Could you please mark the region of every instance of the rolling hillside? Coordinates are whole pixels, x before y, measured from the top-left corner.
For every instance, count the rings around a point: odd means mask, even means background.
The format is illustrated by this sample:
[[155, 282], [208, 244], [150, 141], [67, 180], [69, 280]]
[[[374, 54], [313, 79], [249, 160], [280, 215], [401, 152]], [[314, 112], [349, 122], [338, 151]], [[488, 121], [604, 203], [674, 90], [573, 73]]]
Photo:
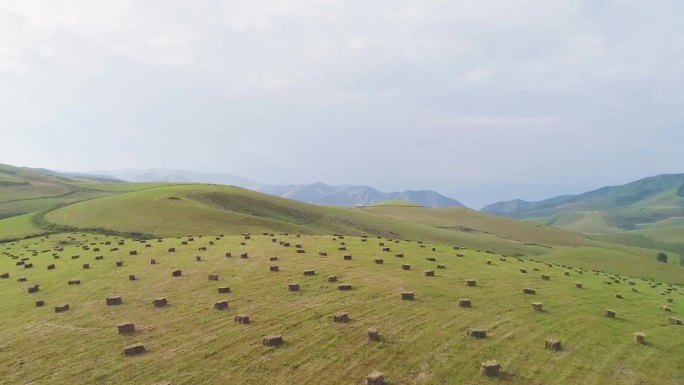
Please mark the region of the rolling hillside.
[[640, 247], [664, 250], [674, 254], [673, 259], [677, 260], [684, 255], [684, 174], [676, 174], [651, 177], [620, 186], [607, 187], [579, 195], [558, 197], [538, 202], [513, 201], [496, 203], [483, 208], [483, 212], [509, 217], [526, 219], [563, 229], [589, 234], [596, 239]]
[[40, 218], [37, 218], [41, 212], [63, 205], [117, 193], [156, 186], [160, 184], [131, 184], [100, 177], [84, 176], [67, 176], [46, 170], [26, 168], [0, 164], [0, 241], [9, 239], [13, 239], [43, 233], [48, 230], [39, 226]]
[[[630, 247], [594, 240], [581, 235], [536, 224], [487, 215], [463, 208], [428, 208], [385, 205], [359, 208], [329, 207], [310, 205], [235, 187], [204, 185], [174, 185], [136, 191], [89, 200], [49, 211], [42, 219], [47, 223], [56, 225], [55, 229], [89, 229], [104, 232], [137, 233], [151, 236], [176, 236], [180, 234], [207, 233], [213, 231], [228, 234], [238, 234], [250, 232], [287, 232], [314, 235], [337, 233], [352, 235], [378, 235], [391, 238], [420, 240], [512, 255], [529, 255], [559, 256], [558, 261], [572, 261], [572, 250], [582, 250], [594, 257], [577, 263], [633, 276], [658, 279], [668, 282], [684, 282], [683, 270], [672, 263], [667, 265], [655, 262], [655, 251]], [[603, 254], [611, 256], [603, 260]]]
[[625, 213], [626, 218], [638, 223], [642, 220], [654, 220], [663, 219], [674, 216], [684, 216], [684, 174], [662, 175], [646, 178], [620, 186], [605, 187], [579, 195], [566, 195], [535, 202], [528, 202], [520, 200], [494, 203], [485, 207], [480, 211], [492, 214], [520, 218], [550, 217], [566, 211], [591, 211], [598, 210], [607, 211], [619, 209], [643, 209], [638, 213], [633, 211]]

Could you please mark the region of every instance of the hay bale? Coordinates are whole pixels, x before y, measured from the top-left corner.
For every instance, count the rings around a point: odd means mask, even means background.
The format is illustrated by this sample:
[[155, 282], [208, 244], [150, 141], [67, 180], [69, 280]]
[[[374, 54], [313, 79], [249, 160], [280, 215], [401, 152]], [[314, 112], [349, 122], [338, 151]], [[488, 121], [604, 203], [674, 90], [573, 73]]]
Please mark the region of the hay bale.
[[156, 259], [150, 259], [150, 264], [154, 265], [158, 263], [157, 262]]
[[102, 256], [97, 256], [96, 255], [95, 260], [104, 260], [104, 256], [100, 255]]
[[564, 273], [565, 276], [570, 276], [570, 272], [566, 271]]
[[132, 274], [127, 277], [129, 277], [129, 281], [133, 281], [137, 280], [137, 277], [134, 275]]
[[539, 302], [536, 302], [531, 304], [533, 309], [534, 310], [539, 312], [543, 312], [543, 304]]
[[68, 285], [80, 285], [80, 280], [73, 279], [75, 280], [70, 280], [68, 281]]
[[443, 264], [438, 264], [437, 267], [439, 269], [446, 269], [446, 266]]
[[632, 292], [638, 293], [639, 292], [637, 288], [632, 288], [632, 290], [631, 288]]
[[551, 339], [546, 339], [545, 344], [545, 348], [554, 351], [558, 351], [562, 350], [562, 345], [560, 340], [553, 338], [549, 338]]
[[424, 273], [425, 276], [428, 277], [433, 277], [435, 276], [435, 272], [432, 270], [425, 270]]
[[402, 264], [402, 269], [405, 270], [409, 270], [411, 269], [411, 265], [409, 264]]
[[327, 256], [327, 252], [322, 252], [322, 251], [318, 253], [320, 257], [321, 256]]
[[350, 284], [342, 284], [338, 285], [338, 290], [343, 291], [347, 291], [352, 290], [352, 285]]
[[249, 258], [248, 253], [242, 253], [240, 256], [241, 259], [245, 259]]
[[64, 305], [56, 306], [55, 305], [54, 312], [56, 313], [60, 313], [65, 312], [70, 310], [70, 308], [68, 304], [62, 304]]
[[283, 344], [284, 343], [283, 338], [281, 335], [277, 335], [273, 336], [269, 336], [262, 338], [262, 342], [264, 346], [279, 346]]
[[197, 256], [195, 257], [197, 262], [201, 262], [202, 261], [202, 257], [201, 256]]
[[522, 267], [519, 271], [522, 273], [527, 273], [527, 270], [523, 268]]
[[415, 298], [415, 296], [414, 292], [402, 292], [401, 295], [401, 299], [404, 300], [414, 300]]
[[352, 260], [352, 255], [344, 255], [343, 258], [343, 260]]
[[297, 283], [290, 283], [292, 284], [288, 284], [288, 291], [294, 292], [299, 291], [300, 291], [300, 285]]
[[532, 295], [536, 294], [536, 290], [531, 288], [524, 288], [523, 291], [524, 294], [528, 294]]
[[279, 270], [279, 266], [277, 265], [271, 265], [269, 268], [270, 271], [273, 272], [278, 272]]
[[471, 337], [479, 339], [483, 339], [487, 338], [487, 334], [486, 330], [482, 329], [474, 328], [476, 329], [469, 329], [468, 331], [468, 335]]
[[298, 254], [304, 254], [306, 253], [304, 249], [297, 249], [296, 252]]
[[480, 373], [485, 375], [489, 377], [495, 377], [500, 375], [501, 369], [501, 365], [495, 360], [492, 360], [481, 363]]
[[219, 275], [214, 273], [215, 274], [209, 274], [208, 276], [208, 280], [211, 281], [218, 281], [219, 279]]
[[125, 324], [121, 324], [117, 325], [118, 334], [127, 334], [134, 333], [135, 331], [135, 325], [132, 323], [123, 323]]
[[219, 310], [226, 310], [229, 308], [229, 304], [227, 300], [223, 300], [215, 302], [214, 307], [214, 309]]
[[230, 287], [219, 287], [217, 290], [219, 294], [223, 294], [230, 293], [231, 291]]
[[473, 287], [477, 285], [477, 280], [473, 279], [469, 279], [467, 280], [466, 281], [466, 286]]
[[250, 323], [250, 317], [247, 315], [242, 314], [240, 315], [236, 315], [234, 318], [234, 322], [241, 324], [246, 324]]
[[17, 282], [26, 282], [27, 280], [27, 278], [25, 277], [21, 277], [17, 279]]
[[270, 256], [269, 261], [277, 261], [278, 259], [278, 257], [276, 256], [272, 257], [271, 258]]
[[376, 259], [374, 260], [375, 264], [383, 264], [384, 262], [384, 260], [382, 259]]
[[384, 252], [389, 252], [392, 250], [388, 247], [383, 247], [382, 250]]
[[616, 293], [615, 296], [617, 299], [623, 299], [623, 298], [622, 294], [618, 293]]
[[548, 275], [542, 274], [541, 277], [542, 280], [548, 280], [546, 281], [550, 280], [550, 276]]
[[680, 319], [676, 318], [672, 316], [670, 316], [669, 319], [670, 324], [677, 325], [682, 325], [683, 323], [684, 322]]
[[374, 371], [372, 373], [367, 376], [367, 385], [386, 385], [387, 383], [385, 379], [384, 375], [382, 372]]
[[116, 263], [116, 267], [122, 267], [124, 264], [124, 262], [122, 261], [117, 261]]
[[616, 311], [611, 309], [606, 309], [604, 313], [604, 316], [608, 318], [616, 318]]
[[671, 312], [672, 310], [670, 306], [662, 305], [660, 306], [661, 310], [663, 310], [667, 312]]
[[466, 298], [462, 298], [458, 300], [458, 303], [459, 307], [471, 307], [472, 305], [471, 300]]
[[395, 253], [395, 257], [403, 258], [404, 256], [404, 254], [402, 253]]
[[167, 298], [163, 297], [159, 298], [157, 298], [153, 300], [153, 304], [155, 308], [162, 308], [168, 306], [168, 303]]
[[136, 250], [131, 250], [129, 253], [129, 255], [135, 256], [133, 255], [138, 255], [138, 252]]
[[176, 248], [174, 247], [170, 247], [172, 248], [168, 248], [167, 251], [167, 252], [171, 253], [176, 252]]
[[45, 304], [44, 300], [39, 300], [35, 302], [35, 306], [38, 307], [43, 307]]
[[303, 273], [303, 275], [308, 276], [315, 276], [315, 271], [313, 270], [305, 270]]
[[333, 321], [337, 323], [345, 323], [349, 322], [349, 318], [348, 313], [338, 313], [333, 316]]
[[90, 269], [90, 265], [88, 264], [83, 264], [82, 267], [84, 269]]
[[376, 327], [372, 327], [367, 330], [367, 336], [369, 341], [379, 341], [380, 339], [379, 332], [377, 328]]
[[125, 347], [123, 353], [126, 356], [133, 356], [142, 354], [146, 353], [146, 349], [145, 346], [141, 343], [135, 343], [137, 344], [130, 345]]
[[637, 332], [634, 334], [635, 342], [644, 345], [646, 344], [646, 334], [642, 332]]
[[577, 288], [581, 288], [579, 289], [583, 288], [583, 283], [581, 282], [575, 282], [575, 287]]
[[225, 257], [230, 258], [228, 257], [232, 257], [232, 253], [230, 252], [226, 252], [225, 255]]
[[503, 262], [505, 262], [508, 260], [504, 257], [500, 257], [499, 260]]
[[337, 282], [338, 281], [338, 277], [335, 275], [330, 275], [327, 277], [327, 281], [331, 283]]
[[490, 259], [486, 260], [486, 264], [489, 265], [493, 264], [492, 263], [492, 260], [488, 260]]
[[29, 269], [33, 268], [33, 264], [31, 263], [26, 263], [25, 265], [24, 263], [24, 267], [25, 269]]
[[106, 298], [106, 305], [109, 306], [122, 305], [123, 303], [122, 297], [120, 296], [111, 296]]
[[27, 290], [29, 294], [36, 293], [39, 291], [39, 285], [36, 284], [36, 285], [28, 287]]
[[182, 275], [182, 271], [180, 270], [174, 270], [172, 273], [172, 277], [180, 277]]
[[674, 301], [674, 299], [672, 298], [667, 298], [667, 302], [669, 303], [673, 303]]

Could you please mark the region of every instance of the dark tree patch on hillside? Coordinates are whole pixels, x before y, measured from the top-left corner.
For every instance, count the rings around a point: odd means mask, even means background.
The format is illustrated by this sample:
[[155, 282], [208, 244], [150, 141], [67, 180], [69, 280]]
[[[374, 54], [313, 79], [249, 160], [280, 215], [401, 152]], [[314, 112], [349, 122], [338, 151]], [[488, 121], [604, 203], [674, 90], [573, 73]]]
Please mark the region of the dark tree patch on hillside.
[[676, 195], [680, 197], [684, 197], [684, 182], [678, 189], [676, 193]]
[[666, 263], [668, 262], [668, 258], [667, 254], [661, 252], [657, 254], [657, 261], [659, 262]]
[[14, 181], [0, 180], [0, 187], [4, 187], [17, 186], [29, 185], [29, 182], [23, 181]]

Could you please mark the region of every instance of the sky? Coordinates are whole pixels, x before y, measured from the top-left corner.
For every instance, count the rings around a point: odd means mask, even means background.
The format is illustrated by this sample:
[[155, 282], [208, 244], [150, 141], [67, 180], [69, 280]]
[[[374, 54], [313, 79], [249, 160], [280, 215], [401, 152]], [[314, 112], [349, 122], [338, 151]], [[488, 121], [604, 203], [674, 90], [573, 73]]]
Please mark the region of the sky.
[[383, 191], [431, 188], [476, 208], [495, 201], [519, 198], [532, 200], [622, 183], [656, 174], [684, 172], [684, 2], [677, 0], [545, 0], [359, 1], [291, 0], [270, 1], [164, 0], [70, 1], [0, 0], [0, 163], [72, 171], [160, 167], [235, 174], [264, 183], [283, 184], [312, 183], [371, 185]]

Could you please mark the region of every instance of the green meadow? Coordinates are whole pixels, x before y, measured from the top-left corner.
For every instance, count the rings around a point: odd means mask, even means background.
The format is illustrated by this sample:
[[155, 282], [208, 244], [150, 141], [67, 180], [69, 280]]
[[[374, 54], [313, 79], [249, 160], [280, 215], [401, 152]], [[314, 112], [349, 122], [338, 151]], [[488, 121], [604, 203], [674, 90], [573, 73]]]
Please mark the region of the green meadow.
[[[580, 269], [528, 259], [414, 241], [327, 235], [254, 235], [250, 237], [191, 234], [143, 241], [90, 233], [67, 233], [0, 244], [0, 272], [10, 276], [0, 280], [1, 383], [82, 383], [105, 384], [156, 383], [189, 384], [238, 383], [361, 384], [374, 369], [383, 372], [391, 384], [472, 384], [503, 383], [526, 384], [677, 384], [684, 381], [684, 326], [670, 324], [669, 317], [682, 317], [683, 290], [678, 286]], [[481, 362], [497, 359], [503, 372], [495, 380], [479, 373]], [[131, 358], [122, 354], [125, 346], [142, 342], [148, 352]], [[276, 347], [263, 346], [262, 337], [282, 334], [284, 345]], [[117, 334], [117, 324], [133, 322], [137, 331], [129, 335]], [[548, 338], [561, 340], [562, 351], [544, 349]], [[349, 323], [333, 323], [333, 316], [343, 311], [349, 315]], [[368, 341], [367, 330], [371, 327], [379, 329], [380, 341]], [[487, 338], [479, 339], [467, 335], [474, 328], [486, 330]], [[106, 297], [122, 296], [122, 305], [106, 306]], [[169, 307], [154, 308], [153, 299], [167, 297]], [[234, 315], [249, 314], [250, 324], [235, 323]], [[635, 343], [634, 332], [646, 333], [646, 344]], [[215, 310], [214, 304], [225, 299], [229, 304], [228, 310]], [[401, 292], [415, 292], [414, 301], [401, 300]], [[70, 310], [56, 314], [53, 307], [68, 303]], [[606, 308], [618, 312], [615, 320], [604, 316]], [[15, 264], [25, 258], [34, 266], [28, 269]], [[472, 307], [459, 307], [458, 300], [471, 299]], [[299, 283], [300, 292], [287, 291], [290, 283]], [[534, 311], [532, 302], [543, 303], [544, 312]], [[338, 291], [338, 284], [351, 284], [351, 291]], [[28, 287], [38, 284], [39, 292], [28, 294]], [[230, 287], [230, 293], [218, 294], [218, 287]], [[523, 294], [523, 288], [534, 288], [536, 295]], [[172, 277], [173, 270], [182, 270], [182, 277]], [[466, 280], [476, 280], [476, 287], [466, 286]], [[210, 274], [218, 274], [218, 282], [207, 279]], [[36, 300], [46, 301], [44, 307], [35, 307]], [[314, 270], [314, 276], [304, 276], [304, 270]], [[434, 277], [425, 276], [426, 269], [436, 272]], [[328, 282], [329, 275], [337, 275], [337, 282]], [[80, 285], [68, 285], [69, 280], [80, 280]], [[276, 264], [280, 271], [269, 271]]]

